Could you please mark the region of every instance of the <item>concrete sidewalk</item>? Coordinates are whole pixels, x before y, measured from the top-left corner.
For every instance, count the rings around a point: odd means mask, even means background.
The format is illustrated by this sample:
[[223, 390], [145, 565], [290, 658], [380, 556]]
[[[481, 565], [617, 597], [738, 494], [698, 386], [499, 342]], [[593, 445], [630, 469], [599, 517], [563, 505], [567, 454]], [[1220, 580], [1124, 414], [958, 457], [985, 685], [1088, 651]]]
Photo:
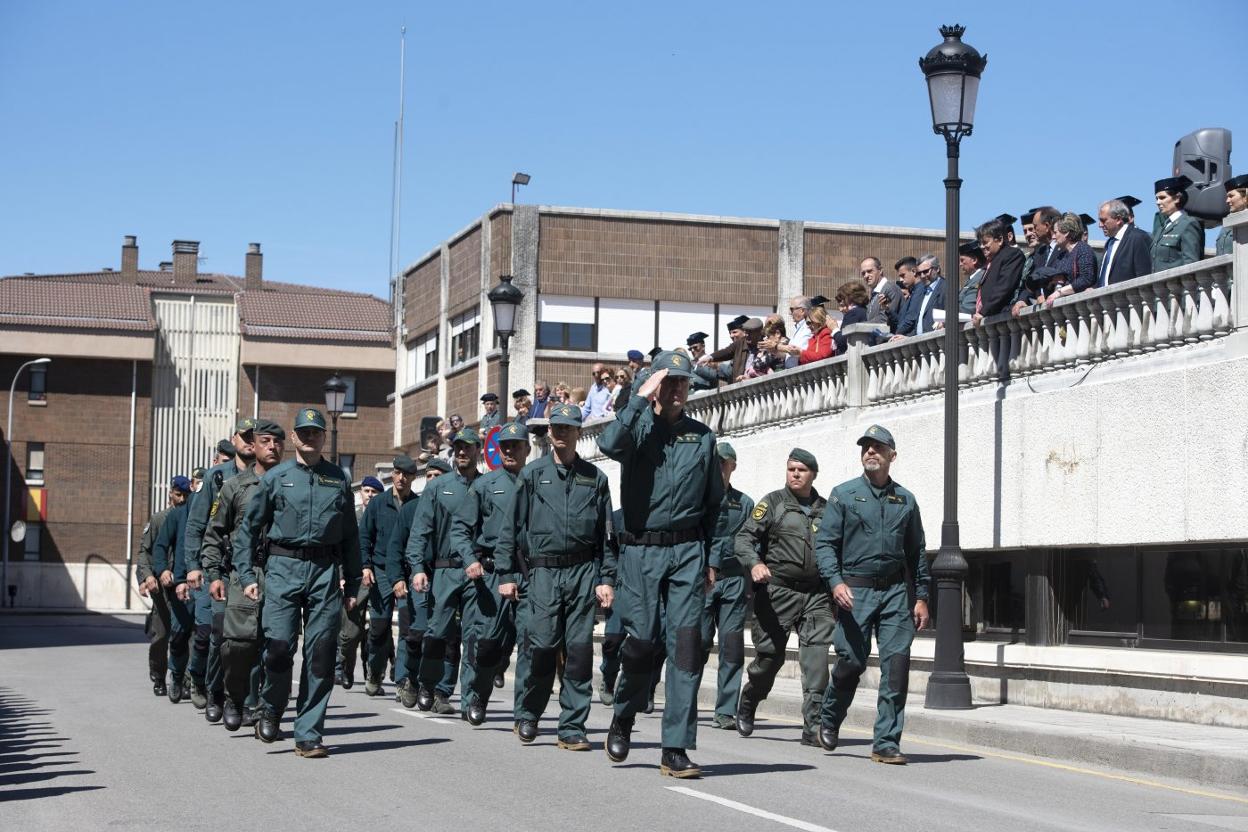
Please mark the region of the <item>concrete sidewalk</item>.
[[[1248, 730], [1012, 705], [983, 704], [966, 711], [928, 710], [912, 696], [906, 708], [905, 737], [928, 739], [1036, 756], [1066, 763], [1092, 765], [1130, 773], [1188, 780], [1248, 794]], [[796, 679], [778, 678], [768, 699], [759, 706], [758, 717], [793, 722], [795, 734], [801, 730], [801, 685]], [[877, 690], [860, 687], [845, 725], [869, 733], [874, 724]], [[708, 665], [699, 698], [702, 709], [714, 709], [713, 673]]]

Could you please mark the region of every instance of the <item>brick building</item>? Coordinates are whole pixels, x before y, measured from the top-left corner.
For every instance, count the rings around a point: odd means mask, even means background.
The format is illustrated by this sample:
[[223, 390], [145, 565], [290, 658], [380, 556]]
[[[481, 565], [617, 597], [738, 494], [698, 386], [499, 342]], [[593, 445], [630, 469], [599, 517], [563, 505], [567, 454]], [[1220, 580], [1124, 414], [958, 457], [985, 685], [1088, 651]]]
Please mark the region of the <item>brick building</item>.
[[531, 389], [536, 379], [587, 387], [590, 366], [597, 360], [623, 365], [627, 350], [682, 346], [692, 331], [711, 332], [709, 349], [726, 343], [725, 323], [740, 314], [758, 315], [787, 310], [787, 299], [798, 294], [832, 296], [839, 285], [857, 274], [862, 257], [878, 255], [890, 276], [892, 263], [904, 256], [943, 251], [944, 231], [932, 230], [507, 204], [497, 206], [406, 268], [395, 296], [401, 299], [398, 368], [395, 393], [398, 410], [395, 443], [410, 449], [418, 445], [421, 417], [461, 413], [470, 424], [480, 419], [479, 396], [490, 389], [499, 393], [499, 350], [493, 347], [493, 324], [486, 294], [502, 274], [512, 274], [525, 295], [511, 344], [510, 387]]
[[9, 585], [16, 585], [18, 606], [116, 608], [139, 603], [127, 589], [128, 564], [150, 512], [165, 505], [168, 478], [211, 463], [213, 445], [229, 434], [237, 417], [262, 415], [290, 426], [297, 407], [324, 405], [322, 384], [336, 370], [349, 382], [348, 410], [339, 421], [341, 459], [357, 481], [392, 455], [392, 424], [387, 398], [395, 387], [390, 304], [370, 295], [264, 280], [259, 243], [248, 247], [242, 277], [198, 272], [198, 242], [174, 241], [172, 258], [155, 270], [140, 269], [136, 239], [125, 237], [119, 269], [87, 273], [11, 276], [0, 281], [0, 405], [8, 409], [8, 384], [23, 363], [45, 355], [52, 361], [24, 370], [16, 381], [11, 438], [12, 518], [27, 521], [26, 540], [9, 544]]

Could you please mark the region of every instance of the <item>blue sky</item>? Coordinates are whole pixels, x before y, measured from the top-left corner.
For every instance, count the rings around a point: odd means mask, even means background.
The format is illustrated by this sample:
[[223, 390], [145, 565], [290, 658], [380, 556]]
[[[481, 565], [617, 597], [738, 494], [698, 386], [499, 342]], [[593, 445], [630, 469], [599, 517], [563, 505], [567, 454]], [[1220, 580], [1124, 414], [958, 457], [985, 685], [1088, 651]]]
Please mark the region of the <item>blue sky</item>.
[[398, 111], [398, 27], [408, 26], [402, 261], [410, 262], [497, 203], [508, 201], [511, 174], [520, 169], [534, 176], [520, 202], [926, 227], [944, 226], [944, 143], [931, 132], [926, 91], [916, 60], [939, 40], [939, 24], [962, 22], [969, 42], [988, 55], [975, 132], [963, 145], [963, 225], [1044, 202], [1093, 214], [1099, 200], [1126, 192], [1148, 199], [1153, 181], [1167, 173], [1174, 140], [1196, 127], [1223, 126], [1248, 143], [1248, 2], [1230, 0], [1071, 5], [1072, 11], [1026, 4], [649, 2], [293, 3], [45, 2], [9, 0], [0, 6], [0, 274], [117, 268], [122, 235], [138, 234], [142, 268], [169, 258], [172, 239], [200, 239], [204, 270], [241, 274], [247, 242], [263, 243], [266, 277], [387, 294], [393, 125]]

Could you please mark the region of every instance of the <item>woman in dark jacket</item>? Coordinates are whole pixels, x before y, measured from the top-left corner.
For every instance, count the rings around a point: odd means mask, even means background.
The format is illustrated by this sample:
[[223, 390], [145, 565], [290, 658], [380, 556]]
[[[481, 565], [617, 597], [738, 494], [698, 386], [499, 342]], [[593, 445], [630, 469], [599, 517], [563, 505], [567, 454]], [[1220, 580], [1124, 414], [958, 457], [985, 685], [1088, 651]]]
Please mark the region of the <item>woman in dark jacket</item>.
[[867, 322], [867, 307], [870, 303], [871, 293], [865, 282], [860, 279], [852, 279], [840, 287], [837, 291], [835, 299], [841, 309], [843, 316], [840, 327], [832, 336], [832, 340], [835, 346], [835, 354], [844, 354], [847, 348], [846, 338], [843, 331], [846, 326]]
[[1035, 270], [1035, 276], [1049, 276], [1049, 282], [1044, 291], [1045, 303], [1051, 306], [1054, 301], [1062, 297], [1087, 290], [1095, 286], [1097, 278], [1097, 268], [1095, 254], [1089, 245], [1083, 241], [1085, 227], [1080, 217], [1073, 213], [1065, 213], [1056, 221], [1054, 228], [1054, 240], [1062, 255], [1050, 265]]
[[1008, 309], [1019, 288], [1025, 257], [1019, 249], [1005, 245], [1007, 233], [1004, 223], [997, 219], [993, 219], [978, 227], [976, 233], [978, 241], [989, 264], [980, 286], [972, 321], [977, 326], [986, 318]]

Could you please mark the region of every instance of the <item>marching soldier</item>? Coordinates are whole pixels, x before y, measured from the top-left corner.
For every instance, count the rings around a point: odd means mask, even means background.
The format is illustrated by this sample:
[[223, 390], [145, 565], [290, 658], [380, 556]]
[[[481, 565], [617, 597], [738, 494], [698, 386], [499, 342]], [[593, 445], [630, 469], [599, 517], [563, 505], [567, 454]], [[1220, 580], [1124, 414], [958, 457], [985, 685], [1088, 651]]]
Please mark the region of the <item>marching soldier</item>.
[[614, 717], [607, 741], [607, 754], [614, 763], [627, 758], [635, 713], [645, 707], [662, 620], [661, 609], [666, 608], [666, 696], [663, 716], [661, 774], [680, 778], [700, 776], [700, 770], [685, 753], [696, 746], [697, 692], [701, 671], [701, 628], [705, 594], [715, 577], [709, 561], [724, 490], [711, 428], [683, 415], [693, 371], [689, 358], [681, 352], [661, 352], [652, 363], [653, 371], [598, 438], [601, 452], [619, 462], [625, 528], [617, 531], [622, 546], [619, 559], [620, 593], [618, 608], [627, 636], [621, 649], [622, 675], [615, 694]]
[[750, 593], [743, 568], [735, 553], [735, 540], [754, 508], [753, 499], [731, 486], [731, 477], [737, 466], [736, 450], [727, 442], [718, 442], [716, 452], [720, 462], [725, 492], [715, 532], [715, 543], [711, 557], [711, 566], [716, 569], [716, 579], [712, 591], [708, 593], [704, 610], [702, 632], [703, 668], [709, 659], [710, 648], [717, 630], [719, 634], [718, 670], [716, 704], [713, 723], [717, 728], [732, 730], [737, 727], [736, 718], [744, 659], [744, 628]]
[[406, 708], [420, 707], [423, 712], [431, 709], [436, 691], [447, 697], [453, 692], [458, 676], [458, 657], [451, 655], [444, 658], [442, 677], [433, 690], [419, 686], [417, 677], [423, 648], [423, 640], [428, 623], [429, 597], [427, 592], [409, 592], [411, 573], [404, 553], [419, 506], [427, 496], [431, 497], [434, 492], [434, 480], [451, 472], [451, 465], [444, 459], [433, 457], [428, 462], [425, 471], [425, 490], [405, 503], [398, 514], [387, 544], [386, 563], [386, 577], [393, 582], [392, 591], [399, 609], [399, 640], [405, 646], [403, 667], [396, 666], [396, 698]]
[[169, 506], [153, 514], [143, 531], [135, 564], [139, 595], [150, 598], [152, 605], [145, 620], [145, 632], [149, 639], [149, 677], [153, 684], [153, 693], [157, 696], [167, 696], [167, 689], [165, 678], [168, 668], [169, 635], [171, 626], [171, 614], [168, 588], [162, 585], [160, 574], [153, 569], [153, 549], [166, 519], [171, 511], [186, 500], [187, 493], [171, 484], [168, 497]]
[[214, 723], [222, 719], [223, 683], [220, 652], [224, 613], [224, 599], [213, 599], [205, 586], [200, 554], [204, 533], [224, 482], [251, 468], [254, 462], [252, 443], [253, 418], [239, 419], [230, 441], [236, 454], [208, 470], [203, 478], [203, 484], [191, 500], [186, 526], [185, 550], [188, 558], [187, 582], [195, 604], [195, 625], [192, 656], [189, 669], [192, 680], [192, 701], [196, 708], [204, 708], [207, 722]]
[[871, 759], [880, 763], [903, 764], [907, 761], [899, 749], [908, 684], [910, 647], [916, 630], [928, 626], [929, 569], [925, 549], [925, 538], [919, 508], [913, 494], [890, 479], [890, 468], [896, 456], [896, 442], [889, 431], [874, 424], [859, 439], [864, 476], [839, 484], [832, 492], [815, 542], [818, 568], [841, 612], [834, 640], [837, 660], [823, 703], [819, 742], [828, 751], [836, 749], [840, 729], [866, 665], [873, 635], [878, 645], [880, 673], [878, 708]]
[[797, 631], [803, 694], [803, 724], [801, 744], [818, 747], [819, 716], [829, 677], [829, 651], [835, 627], [835, 614], [815, 561], [814, 542], [827, 502], [812, 486], [818, 470], [817, 458], [801, 448], [793, 448], [786, 462], [786, 488], [771, 492], [757, 502], [736, 542], [737, 556], [756, 586], [752, 635], [756, 657], [747, 670], [749, 679], [741, 693], [737, 714], [737, 733], [747, 737], [753, 733], [756, 708], [767, 696], [784, 661], [790, 632]]
[[610, 609], [614, 598], [615, 568], [613, 553], [606, 544], [611, 513], [608, 481], [600, 469], [576, 455], [576, 446], [581, 434], [581, 408], [566, 403], [555, 406], [549, 417], [552, 453], [529, 464], [519, 474], [509, 522], [500, 524], [495, 559], [501, 597], [519, 602], [522, 565], [527, 568], [528, 582], [523, 601], [514, 708], [516, 733], [522, 743], [532, 743], [538, 733], [538, 723], [551, 697], [561, 646], [567, 655], [561, 686], [557, 747], [565, 750], [586, 751], [590, 748], [585, 729], [591, 701], [593, 670], [593, 629], [596, 603]]
[[474, 480], [452, 521], [449, 541], [451, 549], [466, 566], [464, 572], [466, 582], [462, 591], [463, 664], [472, 671], [463, 674], [461, 690], [461, 714], [474, 727], [484, 722], [490, 694], [498, 671], [506, 660], [509, 646], [514, 643], [514, 612], [512, 602], [499, 596], [499, 580], [494, 557], [502, 525], [511, 522], [511, 502], [514, 496], [517, 478], [531, 450], [524, 425], [513, 422], [503, 426], [499, 433], [499, 446], [502, 462], [500, 467]]
[[183, 543], [192, 484], [185, 476], [174, 476], [170, 487], [181, 496], [167, 514], [156, 538], [152, 553], [152, 571], [156, 575], [170, 611], [170, 622], [168, 642], [168, 665], [170, 676], [167, 692], [169, 700], [175, 704], [181, 701], [185, 692], [185, 680], [189, 658], [191, 632], [194, 626], [194, 609], [185, 580], [186, 574]]
[[[293, 666], [301, 624], [303, 629], [303, 666], [295, 727], [296, 754], [303, 757], [324, 757], [329, 754], [321, 739], [331, 689], [340, 614], [343, 603], [353, 608], [362, 577], [358, 531], [350, 485], [342, 470], [320, 456], [325, 440], [325, 420], [319, 410], [301, 409], [294, 423], [295, 459], [284, 461], [266, 473], [244, 512], [244, 519], [233, 537], [233, 553], [246, 598], [258, 603], [261, 599], [255, 552], [262, 535], [267, 532], [263, 625], [265, 637], [262, 709], [255, 735], [266, 744], [281, 739], [280, 719], [289, 701]], [[340, 590], [338, 576], [340, 563], [346, 586]]]
[[[382, 681], [389, 655], [394, 655], [395, 679], [407, 678], [407, 647], [401, 640], [397, 648], [392, 642], [392, 624], [395, 602], [392, 579], [388, 577], [386, 559], [391, 535], [403, 506], [417, 498], [411, 486], [418, 469], [415, 461], [404, 453], [393, 458], [392, 488], [372, 498], [365, 509], [360, 527], [360, 546], [362, 563], [372, 576], [367, 600], [369, 609], [368, 644], [368, 666], [365, 691], [370, 696], [383, 695]], [[354, 645], [347, 645], [340, 639], [341, 659], [344, 689], [352, 687], [355, 656]]]
[[[260, 688], [263, 672], [261, 662], [261, 603], [246, 596], [232, 560], [230, 547], [233, 537], [243, 520], [246, 508], [263, 475], [281, 463], [286, 433], [276, 422], [261, 419], [255, 421], [253, 431], [254, 467], [226, 481], [222, 487], [203, 537], [201, 561], [213, 600], [225, 604], [222, 632], [221, 659], [225, 696], [222, 721], [227, 730], [233, 732], [243, 725], [255, 725], [260, 704]], [[262, 593], [264, 587], [263, 552], [253, 552], [253, 567]]]
[[[431, 493], [422, 497], [404, 553], [412, 575], [411, 588], [413, 592], [431, 592], [431, 606], [417, 677], [422, 687], [432, 690], [441, 678], [449, 643], [456, 640], [456, 617], [463, 612], [467, 563], [452, 549], [450, 538], [453, 517], [468, 496], [468, 490], [478, 475], [477, 467], [480, 439], [475, 431], [464, 427], [454, 435], [452, 442], [455, 474], [438, 478]], [[449, 702], [449, 693], [434, 689], [432, 712], [439, 714], [455, 713]], [[473, 686], [474, 669], [465, 660], [460, 667], [461, 691]]]

